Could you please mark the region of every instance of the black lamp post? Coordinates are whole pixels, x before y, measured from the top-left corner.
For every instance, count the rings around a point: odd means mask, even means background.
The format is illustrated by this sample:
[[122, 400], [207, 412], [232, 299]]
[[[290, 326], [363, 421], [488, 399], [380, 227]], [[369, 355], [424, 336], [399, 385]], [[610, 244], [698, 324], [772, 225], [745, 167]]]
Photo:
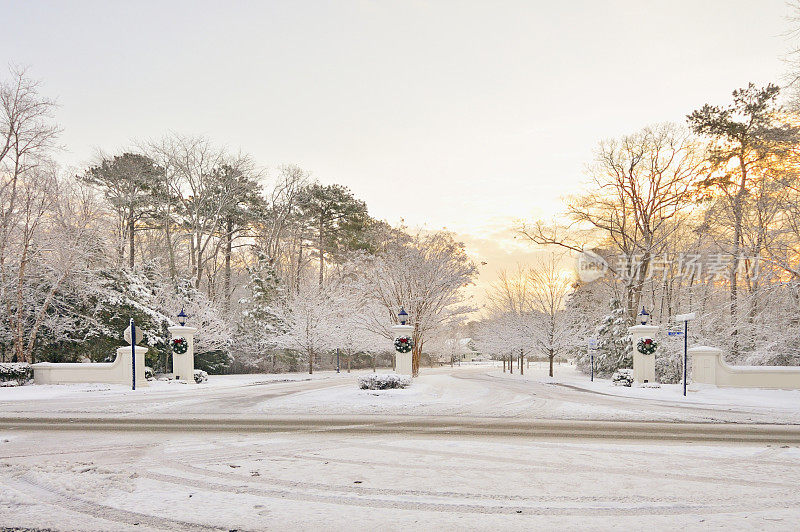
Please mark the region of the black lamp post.
[[643, 306], [641, 311], [638, 316], [639, 321], [641, 325], [646, 325], [649, 321], [650, 317], [650, 313], [646, 311], [644, 306]]
[[401, 325], [406, 325], [408, 318], [408, 313], [401, 306], [401, 309], [397, 316], [399, 320]]

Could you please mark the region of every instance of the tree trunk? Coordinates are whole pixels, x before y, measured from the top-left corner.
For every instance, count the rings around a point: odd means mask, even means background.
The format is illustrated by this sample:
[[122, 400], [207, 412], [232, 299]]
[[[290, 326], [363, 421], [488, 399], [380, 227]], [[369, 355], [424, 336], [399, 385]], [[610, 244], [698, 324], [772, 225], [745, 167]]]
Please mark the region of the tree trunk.
[[16, 315], [16, 327], [13, 350], [14, 356], [17, 362], [29, 362], [25, 357], [23, 325], [24, 308], [23, 303], [23, 292], [24, 278], [28, 262], [29, 242], [30, 241], [26, 240], [22, 252], [18, 269], [18, 276], [16, 300], [17, 304]]
[[519, 363], [520, 375], [524, 375], [524, 368], [523, 363], [524, 359], [524, 355], [521, 349], [519, 360]]
[[413, 338], [412, 359], [412, 376], [416, 378], [419, 374], [419, 370], [420, 360], [422, 349], [422, 343], [423, 343], [417, 330], [415, 330], [412, 337]]
[[350, 354], [348, 355], [347, 364], [347, 372], [349, 373], [351, 372], [351, 368], [352, 354]]
[[372, 367], [374, 374], [376, 371], [376, 365], [377, 353], [374, 353], [372, 359]]
[[313, 362], [314, 356], [313, 352], [309, 352], [309, 374], [313, 374]]
[[177, 270], [175, 262], [175, 252], [172, 246], [170, 220], [168, 210], [164, 220], [164, 230], [165, 244], [167, 248], [168, 256], [168, 263], [171, 280], [174, 282], [177, 278]]
[[131, 271], [134, 269], [135, 263], [135, 219], [133, 209], [132, 207], [129, 213], [128, 228], [129, 252], [129, 267]]
[[512, 375], [513, 373], [513, 360], [514, 356], [515, 355], [511, 354], [509, 356], [509, 370]]
[[503, 371], [505, 374], [506, 370], [506, 357], [504, 356], [502, 357], [503, 365]]
[[124, 219], [120, 219], [120, 225], [118, 237], [117, 246], [116, 244], [117, 252], [117, 265], [119, 268], [123, 268], [125, 259], [126, 237], [126, 230], [127, 224]]
[[196, 275], [197, 267], [197, 261], [195, 241], [196, 237], [195, 233], [190, 233], [188, 241], [189, 245], [190, 269], [192, 275]]
[[731, 285], [730, 300], [731, 337], [733, 341], [730, 352], [735, 362], [739, 352], [738, 327], [737, 319], [738, 317], [738, 265], [740, 250], [740, 244], [743, 232], [742, 224], [743, 216], [743, 208], [744, 198], [746, 194], [747, 172], [744, 155], [740, 154], [739, 158], [740, 164], [741, 179], [739, 189], [734, 197], [733, 211], [734, 217], [734, 225], [733, 260], [731, 269], [730, 280]]
[[232, 244], [233, 220], [231, 216], [228, 216], [226, 222], [226, 238], [224, 252], [224, 257], [223, 304], [225, 310], [228, 310], [230, 306], [231, 286], [231, 266]]
[[27, 360], [32, 364], [34, 361], [33, 352], [36, 342], [38, 332], [43, 322], [52, 301], [56, 293], [63, 283], [67, 276], [69, 270], [65, 270], [59, 277], [50, 289], [43, 303], [37, 313], [35, 322], [29, 334], [28, 343], [25, 355]]
[[295, 282], [295, 293], [299, 293], [300, 289], [301, 279], [301, 271], [303, 256], [303, 244], [301, 239], [299, 246], [296, 275]]
[[552, 377], [554, 376], [553, 369], [554, 356], [555, 356], [553, 351], [552, 348], [548, 354], [549, 356], [549, 376]]
[[319, 237], [318, 241], [319, 261], [319, 286], [323, 286], [324, 276], [324, 230], [323, 232], [324, 224], [324, 220], [321, 216], [320, 218]]

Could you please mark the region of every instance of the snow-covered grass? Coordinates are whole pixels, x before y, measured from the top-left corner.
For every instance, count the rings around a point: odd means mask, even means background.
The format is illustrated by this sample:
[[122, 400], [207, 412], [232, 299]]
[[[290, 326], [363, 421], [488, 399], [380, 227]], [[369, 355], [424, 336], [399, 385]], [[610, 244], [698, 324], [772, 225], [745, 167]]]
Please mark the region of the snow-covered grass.
[[359, 376], [374, 375], [370, 370], [337, 373], [329, 371], [306, 373], [210, 376], [208, 382], [199, 385], [175, 382], [151, 381], [149, 387], [131, 391], [128, 387], [98, 384], [53, 385], [0, 388], [0, 405], [6, 416], [46, 415], [155, 416], [170, 414], [211, 417], [220, 416], [386, 415], [504, 417], [579, 420], [583, 419], [604, 420], [800, 423], [800, 391], [736, 389], [700, 389], [683, 398], [681, 385], [663, 385], [659, 388], [615, 387], [608, 378], [593, 381], [570, 365], [556, 365], [554, 378], [547, 377], [547, 364], [533, 362], [522, 377], [516, 364], [514, 374], [504, 373], [499, 365], [464, 365], [460, 367], [421, 368], [421, 374], [408, 389], [362, 390], [358, 387]]
[[[524, 376], [520, 376], [516, 367], [514, 375], [505, 374], [510, 378], [544, 383], [565, 385], [588, 391], [626, 398], [671, 401], [687, 404], [717, 406], [737, 406], [779, 408], [800, 411], [800, 390], [785, 390], [750, 388], [732, 388], [690, 385], [685, 398], [682, 384], [661, 384], [658, 388], [639, 386], [626, 387], [614, 385], [611, 379], [597, 378], [592, 382], [589, 376], [582, 373], [571, 365], [555, 366], [554, 377], [549, 378], [547, 364], [538, 362], [531, 365]], [[495, 370], [493, 374], [503, 374]]]
[[58, 384], [39, 385], [31, 384], [20, 387], [4, 389], [0, 388], [0, 402], [9, 401], [24, 401], [76, 397], [84, 397], [88, 394], [108, 396], [163, 394], [192, 394], [205, 389], [220, 389], [280, 382], [294, 382], [335, 378], [336, 372], [319, 372], [311, 375], [307, 373], [259, 374], [221, 375], [208, 375], [208, 381], [201, 384], [191, 384], [184, 381], [167, 381], [155, 380], [149, 381], [147, 387], [140, 387], [134, 392], [127, 386], [111, 384], [93, 383]]

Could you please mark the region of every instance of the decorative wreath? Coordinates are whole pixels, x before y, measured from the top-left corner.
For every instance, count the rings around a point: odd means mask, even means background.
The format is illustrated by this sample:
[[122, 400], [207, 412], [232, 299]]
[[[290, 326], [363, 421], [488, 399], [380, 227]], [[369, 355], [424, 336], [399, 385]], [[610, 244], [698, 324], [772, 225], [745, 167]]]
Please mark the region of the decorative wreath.
[[174, 353], [179, 354], [183, 354], [187, 352], [188, 348], [188, 343], [185, 338], [176, 338], [171, 341], [171, 348]]
[[637, 349], [641, 354], [650, 355], [654, 353], [659, 345], [653, 340], [649, 338], [647, 339], [641, 339], [637, 344]]
[[396, 351], [400, 353], [407, 353], [411, 351], [413, 347], [413, 342], [412, 338], [407, 336], [395, 338], [394, 344]]

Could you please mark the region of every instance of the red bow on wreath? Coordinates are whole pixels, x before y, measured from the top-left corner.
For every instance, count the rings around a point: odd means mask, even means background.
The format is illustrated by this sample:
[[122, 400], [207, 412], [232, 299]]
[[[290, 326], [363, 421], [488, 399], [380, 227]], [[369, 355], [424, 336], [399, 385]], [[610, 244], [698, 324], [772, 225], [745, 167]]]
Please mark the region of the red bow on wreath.
[[405, 338], [401, 338], [400, 341], [402, 343], [407, 343], [408, 340]]
[[646, 339], [645, 342], [645, 344], [649, 345], [653, 343], [652, 339]]

